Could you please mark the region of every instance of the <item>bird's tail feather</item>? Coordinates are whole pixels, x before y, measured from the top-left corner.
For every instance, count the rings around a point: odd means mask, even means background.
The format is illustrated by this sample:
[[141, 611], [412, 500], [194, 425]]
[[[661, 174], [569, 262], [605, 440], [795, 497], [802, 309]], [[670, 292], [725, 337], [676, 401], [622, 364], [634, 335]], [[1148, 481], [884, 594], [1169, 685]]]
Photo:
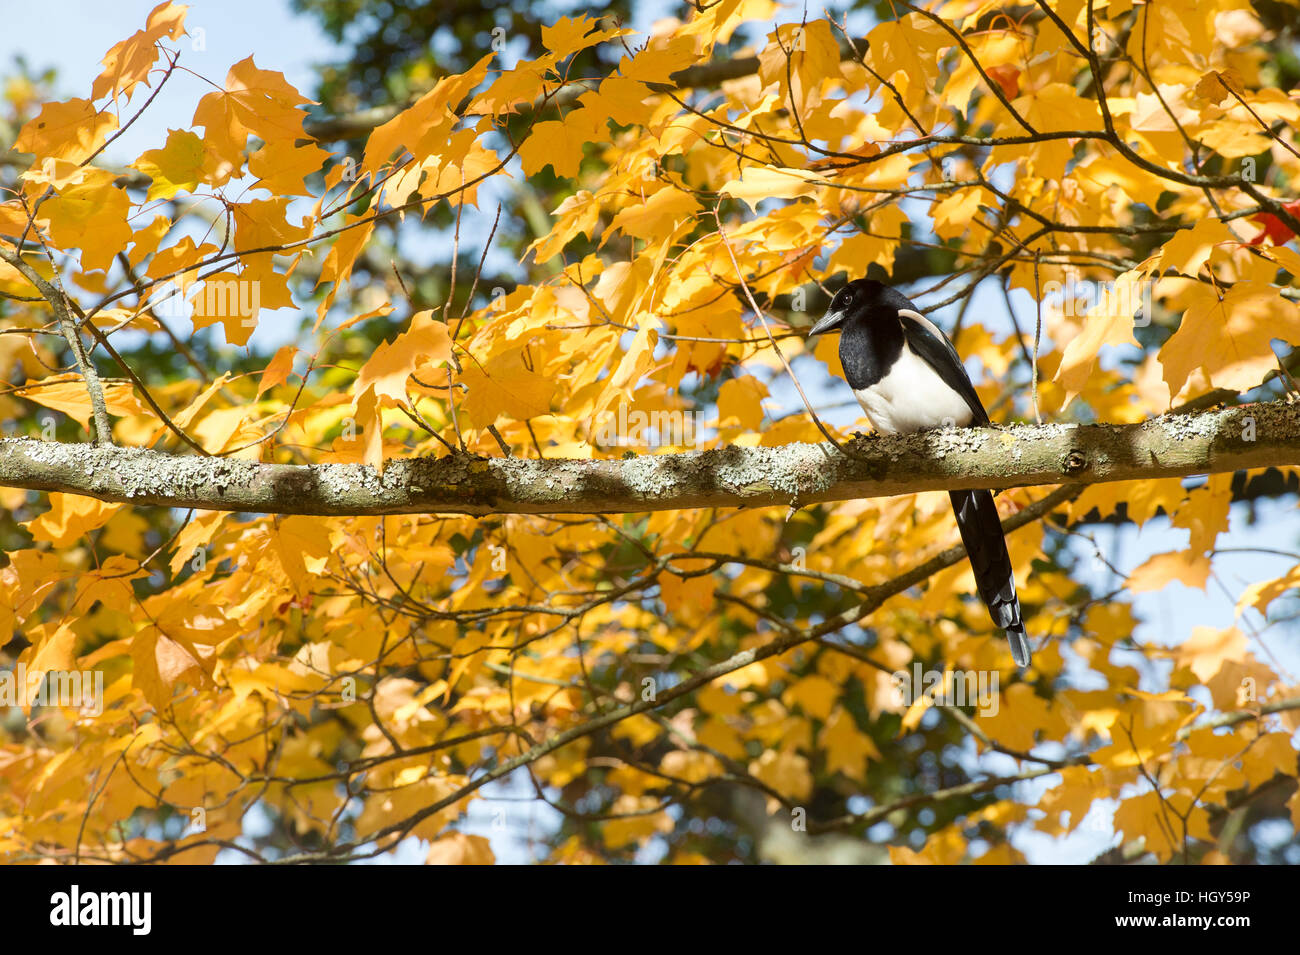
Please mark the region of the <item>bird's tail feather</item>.
[[1015, 586], [1014, 575], [993, 496], [989, 490], [956, 490], [949, 493], [962, 540], [967, 550], [979, 594], [988, 609], [993, 623], [1005, 630], [1015, 663], [1022, 668], [1030, 664], [1030, 652]]
[[1031, 659], [1031, 655], [1026, 633], [1024, 626], [1019, 625], [1006, 629], [1006, 634], [1014, 661], [1021, 668], [1029, 666]]

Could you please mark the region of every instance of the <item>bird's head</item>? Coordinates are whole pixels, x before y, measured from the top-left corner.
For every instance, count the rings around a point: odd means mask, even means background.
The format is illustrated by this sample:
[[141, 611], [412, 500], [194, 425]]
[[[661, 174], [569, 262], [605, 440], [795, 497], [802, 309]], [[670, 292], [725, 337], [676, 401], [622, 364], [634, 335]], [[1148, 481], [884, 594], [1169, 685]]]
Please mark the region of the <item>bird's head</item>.
[[848, 321], [865, 319], [881, 305], [894, 304], [890, 300], [895, 297], [905, 302], [901, 295], [879, 281], [868, 279], [859, 279], [849, 282], [834, 295], [825, 315], [807, 333], [809, 337], [842, 328]]

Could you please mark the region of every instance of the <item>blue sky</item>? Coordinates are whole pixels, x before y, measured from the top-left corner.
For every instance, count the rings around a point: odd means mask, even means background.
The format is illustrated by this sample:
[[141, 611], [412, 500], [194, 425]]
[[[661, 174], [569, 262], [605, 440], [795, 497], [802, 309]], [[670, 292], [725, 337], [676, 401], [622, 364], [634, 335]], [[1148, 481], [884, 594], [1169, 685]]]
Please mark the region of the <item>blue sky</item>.
[[[180, 41], [183, 65], [220, 82], [229, 66], [251, 53], [262, 67], [280, 70], [298, 89], [309, 91], [313, 84], [312, 63], [327, 61], [338, 54], [334, 45], [311, 18], [295, 15], [284, 0], [231, 0], [227, 2], [200, 0], [191, 4], [186, 23], [191, 33], [203, 29], [205, 50], [194, 50], [186, 37]], [[5, 31], [0, 37], [0, 60], [7, 69], [14, 55], [23, 54], [34, 67], [57, 66], [60, 90], [63, 95], [87, 95], [94, 77], [100, 72], [99, 60], [113, 44], [141, 28], [158, 0], [116, 0], [112, 3], [66, 0], [43, 0], [39, 2], [5, 4]], [[158, 132], [187, 122], [193, 112], [194, 98], [169, 99], [179, 108], [142, 117], [139, 131], [132, 130], [120, 140], [121, 154], [113, 158], [128, 161], [144, 149], [159, 145]], [[59, 42], [32, 47], [31, 38], [56, 36]]]

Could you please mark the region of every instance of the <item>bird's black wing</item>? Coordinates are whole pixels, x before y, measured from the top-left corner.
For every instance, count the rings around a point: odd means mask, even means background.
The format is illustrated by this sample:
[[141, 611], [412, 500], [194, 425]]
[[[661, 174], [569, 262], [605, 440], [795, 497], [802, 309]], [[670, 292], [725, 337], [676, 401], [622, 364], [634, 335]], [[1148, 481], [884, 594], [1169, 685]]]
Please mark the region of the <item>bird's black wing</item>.
[[942, 332], [928, 320], [901, 311], [899, 317], [902, 324], [907, 346], [938, 374], [945, 384], [962, 397], [972, 412], [972, 425], [989, 425], [989, 418], [972, 384], [956, 349]]

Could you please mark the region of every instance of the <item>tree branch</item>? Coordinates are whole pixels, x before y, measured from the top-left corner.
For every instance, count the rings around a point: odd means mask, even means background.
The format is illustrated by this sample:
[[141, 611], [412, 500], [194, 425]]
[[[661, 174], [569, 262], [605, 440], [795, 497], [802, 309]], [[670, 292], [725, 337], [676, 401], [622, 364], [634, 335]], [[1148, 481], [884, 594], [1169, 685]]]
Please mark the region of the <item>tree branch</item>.
[[1192, 414], [1167, 414], [1135, 425], [1021, 425], [1008, 428], [953, 429], [896, 437], [862, 436], [845, 445], [850, 455], [840, 455], [827, 445], [798, 443], [779, 447], [737, 447], [611, 460], [487, 458], [465, 455], [389, 460], [382, 474], [367, 466], [350, 464], [293, 465], [176, 455], [140, 448], [94, 447], [21, 438], [0, 440], [0, 486], [77, 493], [107, 501], [171, 507], [286, 514], [345, 515], [445, 512], [473, 515], [633, 512], [687, 508], [798, 505], [926, 491], [1076, 483], [1083, 484], [1225, 472], [1249, 468], [1300, 466], [1300, 404], [1272, 401]]
[[64, 292], [56, 270], [51, 281], [47, 281], [28, 263], [23, 259], [20, 252], [9, 250], [0, 244], [0, 258], [20, 272], [40, 293], [53, 309], [60, 329], [71, 350], [89, 392], [95, 426], [94, 442], [98, 445], [112, 445], [111, 426], [101, 385], [97, 371], [87, 352], [79, 331], [78, 324], [72, 317], [69, 310], [69, 299]]
[[[375, 128], [389, 121], [414, 104], [419, 97], [415, 96], [403, 102], [378, 106], [336, 116], [319, 116], [305, 121], [304, 128], [307, 134], [320, 142], [332, 142], [362, 138]], [[684, 68], [670, 74], [668, 83], [648, 82], [647, 87], [657, 92], [696, 88], [711, 88], [724, 81], [755, 74], [760, 70], [759, 56], [745, 56], [711, 61]], [[548, 101], [563, 108], [597, 87], [604, 76], [566, 81], [558, 91]], [[852, 59], [855, 54], [847, 39], [840, 37], [838, 41], [841, 60]], [[474, 98], [471, 93], [453, 111], [458, 115], [479, 115], [467, 113]], [[547, 102], [544, 97], [520, 107], [520, 113], [531, 113]], [[868, 49], [864, 38], [856, 41], [861, 51]]]

